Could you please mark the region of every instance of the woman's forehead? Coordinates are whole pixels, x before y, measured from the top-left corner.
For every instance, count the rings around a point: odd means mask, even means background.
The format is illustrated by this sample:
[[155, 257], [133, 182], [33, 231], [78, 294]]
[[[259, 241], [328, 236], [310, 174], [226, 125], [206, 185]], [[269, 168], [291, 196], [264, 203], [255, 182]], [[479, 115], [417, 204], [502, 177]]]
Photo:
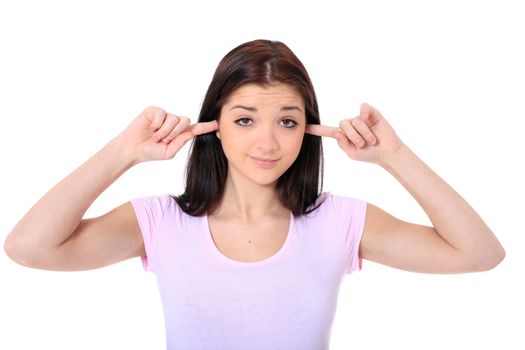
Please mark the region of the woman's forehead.
[[263, 105], [287, 104], [296, 105], [304, 111], [304, 102], [302, 97], [295, 88], [287, 84], [278, 83], [280, 84], [263, 85], [251, 84], [243, 85], [232, 93], [226, 101], [225, 105], [243, 103]]

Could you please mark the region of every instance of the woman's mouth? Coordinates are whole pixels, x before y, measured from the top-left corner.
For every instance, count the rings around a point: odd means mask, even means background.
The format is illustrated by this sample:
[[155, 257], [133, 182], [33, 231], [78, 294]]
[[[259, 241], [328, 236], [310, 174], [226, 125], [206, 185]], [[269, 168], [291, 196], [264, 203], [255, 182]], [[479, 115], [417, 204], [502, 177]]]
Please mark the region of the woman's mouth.
[[250, 156], [250, 157], [255, 163], [258, 167], [265, 168], [270, 168], [274, 166], [279, 159], [271, 159], [254, 157]]

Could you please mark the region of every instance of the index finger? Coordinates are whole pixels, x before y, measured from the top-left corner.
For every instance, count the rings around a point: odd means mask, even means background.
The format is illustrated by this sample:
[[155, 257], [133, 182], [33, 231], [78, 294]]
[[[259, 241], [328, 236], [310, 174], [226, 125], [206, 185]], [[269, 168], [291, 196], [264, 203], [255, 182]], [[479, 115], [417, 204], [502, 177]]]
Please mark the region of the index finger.
[[218, 124], [216, 120], [213, 120], [213, 121], [197, 123], [189, 126], [189, 131], [195, 136], [212, 132], [218, 129]]
[[336, 136], [337, 132], [341, 132], [339, 128], [321, 125], [315, 124], [308, 124], [306, 127], [305, 132], [316, 136], [322, 136], [336, 138]]

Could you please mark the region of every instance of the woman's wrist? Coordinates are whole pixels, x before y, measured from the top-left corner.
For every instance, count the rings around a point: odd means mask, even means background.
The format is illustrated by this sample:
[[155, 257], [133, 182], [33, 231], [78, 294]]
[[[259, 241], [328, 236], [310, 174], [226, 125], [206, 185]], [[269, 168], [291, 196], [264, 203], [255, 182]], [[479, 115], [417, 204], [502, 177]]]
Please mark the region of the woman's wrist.
[[378, 164], [378, 165], [382, 167], [386, 170], [390, 172], [396, 168], [405, 166], [410, 157], [415, 155], [408, 146], [403, 143], [401, 143], [397, 149], [388, 155], [383, 158]]
[[124, 168], [125, 171], [142, 162], [138, 159], [136, 150], [135, 150], [120, 137], [119, 136], [109, 141], [104, 148], [107, 153], [116, 160], [116, 164], [117, 164]]

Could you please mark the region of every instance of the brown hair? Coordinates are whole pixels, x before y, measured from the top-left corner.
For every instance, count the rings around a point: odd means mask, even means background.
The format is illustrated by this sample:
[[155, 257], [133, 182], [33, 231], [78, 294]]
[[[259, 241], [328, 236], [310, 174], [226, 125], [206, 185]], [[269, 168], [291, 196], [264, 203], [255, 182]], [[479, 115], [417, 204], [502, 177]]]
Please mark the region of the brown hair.
[[[307, 124], [320, 124], [318, 105], [313, 86], [306, 70], [301, 62], [286, 45], [277, 41], [256, 40], [239, 45], [228, 53], [219, 63], [205, 96], [198, 120], [199, 122], [218, 120], [223, 105], [234, 91], [245, 84], [257, 84], [265, 86], [274, 83], [284, 83], [294, 87], [304, 100]], [[195, 216], [200, 216], [214, 210], [222, 198], [228, 170], [228, 162], [216, 133], [208, 133], [195, 137], [192, 143], [186, 170], [186, 185], [184, 193], [173, 197], [185, 213]], [[312, 206], [316, 201], [322, 189], [323, 161], [321, 137], [305, 133], [300, 152], [296, 160], [277, 181], [277, 192], [282, 205], [290, 210], [296, 216], [306, 214], [318, 208]]]

